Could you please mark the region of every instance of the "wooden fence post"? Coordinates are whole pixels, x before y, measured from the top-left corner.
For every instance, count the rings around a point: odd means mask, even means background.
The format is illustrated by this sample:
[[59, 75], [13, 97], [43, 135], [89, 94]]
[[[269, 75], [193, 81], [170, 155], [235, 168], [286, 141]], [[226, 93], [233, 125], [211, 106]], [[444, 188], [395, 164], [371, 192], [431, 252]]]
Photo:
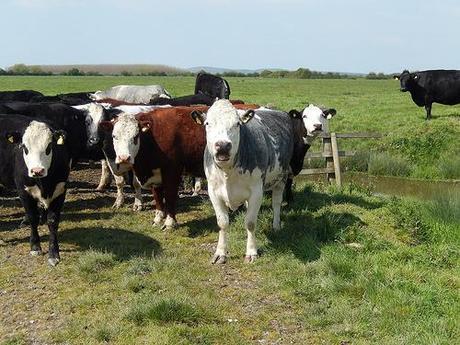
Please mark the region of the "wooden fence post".
[[340, 189], [342, 186], [342, 182], [340, 166], [340, 161], [338, 147], [336, 133], [331, 133], [331, 142], [332, 150], [333, 160], [335, 175], [336, 184]]
[[[333, 169], [334, 165], [332, 154], [332, 150], [331, 137], [329, 136], [325, 136], [327, 137], [323, 137], [323, 152], [326, 156], [326, 169], [330, 171]], [[327, 180], [329, 184], [335, 178], [335, 174], [331, 172], [327, 172], [329, 173], [326, 173], [326, 180]], [[324, 134], [329, 134], [329, 132], [328, 123], [326, 122], [324, 126]]]

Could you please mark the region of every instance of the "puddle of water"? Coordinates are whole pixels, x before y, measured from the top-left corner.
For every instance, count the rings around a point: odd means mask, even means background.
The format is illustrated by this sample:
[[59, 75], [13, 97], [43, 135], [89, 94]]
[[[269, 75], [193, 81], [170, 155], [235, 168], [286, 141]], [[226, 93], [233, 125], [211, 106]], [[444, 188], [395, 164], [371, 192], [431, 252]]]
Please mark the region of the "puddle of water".
[[[345, 173], [342, 177], [344, 183], [354, 183], [372, 191], [377, 194], [396, 196], [414, 197], [423, 200], [435, 200], [440, 197], [450, 195], [460, 198], [460, 181], [440, 181], [416, 180], [394, 177], [372, 176], [360, 173]], [[308, 180], [319, 181], [325, 181], [324, 175], [318, 175], [301, 177]]]

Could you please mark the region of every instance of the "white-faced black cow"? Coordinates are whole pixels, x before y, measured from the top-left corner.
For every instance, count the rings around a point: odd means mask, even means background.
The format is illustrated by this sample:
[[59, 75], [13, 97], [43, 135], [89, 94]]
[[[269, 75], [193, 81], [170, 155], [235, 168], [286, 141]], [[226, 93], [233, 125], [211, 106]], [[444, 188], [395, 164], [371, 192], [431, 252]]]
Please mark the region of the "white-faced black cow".
[[420, 107], [424, 106], [426, 110], [426, 119], [431, 119], [431, 113], [432, 103], [437, 103], [447, 105], [454, 105], [460, 103], [460, 70], [429, 70], [411, 73], [405, 69], [399, 76], [394, 76], [394, 78], [400, 81], [400, 90], [403, 92], [410, 92], [412, 99], [416, 105]]
[[292, 171], [286, 183], [285, 192], [287, 202], [293, 201], [292, 190], [293, 177], [299, 174], [303, 167], [304, 159], [306, 154], [316, 137], [324, 132], [327, 126], [327, 120], [331, 119], [336, 114], [336, 110], [331, 108], [321, 108], [315, 105], [311, 104], [301, 111], [293, 110], [289, 111], [292, 120], [294, 131], [294, 150], [290, 164]]
[[8, 115], [0, 115], [0, 182], [6, 186], [15, 187], [30, 222], [31, 230], [30, 244], [31, 248], [31, 255], [38, 255], [42, 252], [38, 233], [39, 213], [38, 206], [45, 208], [49, 233], [49, 246], [48, 261], [50, 265], [56, 265], [60, 259], [57, 235], [61, 210], [64, 202], [66, 190], [66, 183], [70, 169], [70, 160], [67, 150], [64, 145], [65, 137], [65, 132], [61, 130], [55, 130], [49, 124], [19, 115], [12, 114]]
[[273, 110], [243, 110], [239, 111], [227, 100], [218, 100], [209, 109], [206, 114], [198, 111], [193, 112], [192, 116], [196, 122], [205, 126], [207, 143], [204, 153], [204, 163], [206, 176], [208, 180], [208, 192], [215, 211], [218, 225], [220, 229], [217, 248], [211, 263], [225, 263], [227, 255], [227, 231], [229, 224], [228, 209], [234, 210], [244, 203], [248, 206], [244, 224], [248, 235], [245, 262], [252, 262], [258, 257], [255, 234], [257, 218], [262, 201], [264, 190], [272, 190], [273, 224], [273, 229], [277, 230], [281, 228], [280, 213], [283, 190], [290, 170], [289, 166], [293, 151], [293, 130], [292, 123], [287, 113]]

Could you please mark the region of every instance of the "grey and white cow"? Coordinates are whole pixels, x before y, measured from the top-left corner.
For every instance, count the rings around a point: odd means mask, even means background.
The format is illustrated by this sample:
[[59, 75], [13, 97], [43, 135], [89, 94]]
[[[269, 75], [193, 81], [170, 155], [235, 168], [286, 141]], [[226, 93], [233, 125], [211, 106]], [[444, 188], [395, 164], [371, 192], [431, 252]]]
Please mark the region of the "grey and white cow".
[[228, 100], [218, 100], [211, 106], [206, 114], [198, 111], [191, 113], [196, 122], [205, 126], [207, 143], [204, 155], [204, 165], [206, 176], [208, 180], [208, 191], [216, 216], [218, 225], [220, 229], [217, 248], [211, 263], [225, 263], [227, 255], [227, 231], [229, 224], [228, 209], [235, 210], [245, 202], [247, 209], [245, 220], [245, 227], [247, 231], [247, 244], [245, 262], [252, 262], [258, 257], [255, 234], [258, 213], [261, 205], [264, 191], [272, 190], [273, 224], [273, 229], [277, 230], [281, 228], [280, 215], [283, 191], [290, 169], [289, 165], [293, 150], [293, 128], [288, 114], [284, 112], [266, 109], [241, 111], [237, 110]]
[[103, 91], [97, 91], [93, 94], [90, 94], [90, 98], [97, 101], [98, 100], [108, 99], [108, 98], [130, 103], [137, 104], [148, 104], [152, 99], [154, 100], [158, 98], [171, 98], [171, 95], [165, 90], [163, 86], [159, 85], [118, 85]]

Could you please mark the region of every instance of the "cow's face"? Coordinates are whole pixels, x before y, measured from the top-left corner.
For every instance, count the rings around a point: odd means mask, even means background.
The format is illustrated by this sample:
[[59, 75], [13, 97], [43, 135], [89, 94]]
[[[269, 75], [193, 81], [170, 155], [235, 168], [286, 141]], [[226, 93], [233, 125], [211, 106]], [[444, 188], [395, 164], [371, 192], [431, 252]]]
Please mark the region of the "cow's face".
[[112, 136], [114, 149], [116, 154], [115, 163], [118, 165], [120, 172], [127, 171], [133, 166], [135, 158], [139, 150], [140, 142], [140, 133], [141, 133], [138, 121], [131, 115], [123, 114], [118, 117], [118, 119], [113, 126]]
[[206, 114], [196, 111], [192, 112], [192, 116], [196, 122], [205, 126], [207, 142], [207, 148], [217, 165], [223, 167], [232, 164], [239, 147], [240, 137], [240, 126], [245, 125], [254, 115], [254, 111], [250, 110], [243, 112], [238, 112], [236, 108], [227, 100], [218, 100], [211, 106]]
[[400, 91], [405, 92], [410, 91], [413, 87], [418, 79], [418, 75], [415, 73], [409, 73], [409, 71], [405, 70], [401, 73], [400, 77], [399, 75], [394, 77], [395, 79], [400, 81]]
[[99, 104], [95, 103], [90, 103], [86, 109], [85, 120], [85, 124], [88, 138], [87, 145], [90, 148], [96, 145], [100, 142], [100, 137], [98, 127], [102, 120], [104, 120], [105, 110], [103, 106]]
[[306, 136], [310, 138], [314, 138], [320, 134], [323, 133], [326, 128], [327, 124], [327, 120], [332, 118], [336, 114], [336, 110], [331, 108], [327, 109], [325, 108], [321, 108], [312, 104], [308, 105], [301, 113], [295, 110], [291, 110], [289, 113], [292, 117], [297, 118], [301, 117], [306, 131]]
[[63, 145], [64, 143], [65, 133], [61, 131], [52, 132], [48, 126], [42, 122], [32, 121], [26, 129], [21, 138], [18, 134], [12, 133], [7, 134], [8, 141], [12, 143], [20, 143], [20, 148], [22, 149], [24, 161], [27, 168], [28, 176], [32, 178], [42, 178], [47, 176], [52, 161], [54, 145]]

